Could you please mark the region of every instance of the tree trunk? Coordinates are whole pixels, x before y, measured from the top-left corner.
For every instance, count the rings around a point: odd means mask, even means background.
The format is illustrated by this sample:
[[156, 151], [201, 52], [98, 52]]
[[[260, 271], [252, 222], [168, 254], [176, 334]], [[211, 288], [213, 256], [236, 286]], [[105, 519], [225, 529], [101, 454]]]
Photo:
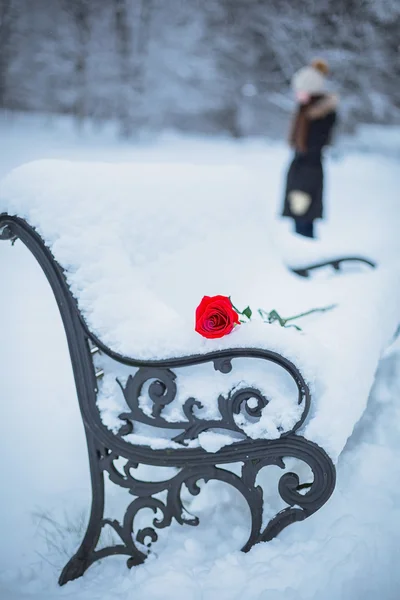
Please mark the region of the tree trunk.
[[6, 101], [7, 95], [7, 74], [11, 52], [11, 44], [12, 28], [15, 16], [14, 5], [13, 0], [0, 0], [0, 108], [5, 108], [7, 103]]
[[122, 137], [128, 137], [132, 134], [133, 126], [131, 118], [132, 87], [132, 69], [130, 60], [132, 39], [131, 38], [131, 31], [128, 22], [128, 13], [126, 0], [114, 0], [115, 12], [115, 28], [120, 80], [118, 88], [120, 90], [118, 102], [118, 117], [120, 125], [120, 129]]
[[70, 16], [74, 24], [76, 43], [76, 53], [74, 57], [74, 68], [76, 91], [76, 97], [73, 109], [78, 127], [81, 128], [85, 119], [88, 115], [87, 106], [87, 94], [88, 96], [87, 81], [88, 43], [90, 35], [90, 7], [89, 0], [64, 0], [64, 8]]

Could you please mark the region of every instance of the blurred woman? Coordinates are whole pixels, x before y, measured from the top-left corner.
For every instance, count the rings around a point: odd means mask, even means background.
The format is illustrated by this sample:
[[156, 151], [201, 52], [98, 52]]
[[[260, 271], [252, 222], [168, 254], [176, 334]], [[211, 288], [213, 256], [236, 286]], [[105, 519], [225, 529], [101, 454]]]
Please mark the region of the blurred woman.
[[326, 92], [326, 76], [328, 72], [328, 67], [325, 61], [317, 59], [310, 65], [302, 68], [293, 77], [292, 84], [298, 104], [291, 128], [289, 142], [294, 151], [294, 156], [288, 171], [287, 176], [283, 215], [294, 219], [296, 233], [310, 238], [314, 238], [314, 220], [323, 217], [323, 178], [322, 149], [329, 143], [336, 120], [336, 113], [338, 98]]

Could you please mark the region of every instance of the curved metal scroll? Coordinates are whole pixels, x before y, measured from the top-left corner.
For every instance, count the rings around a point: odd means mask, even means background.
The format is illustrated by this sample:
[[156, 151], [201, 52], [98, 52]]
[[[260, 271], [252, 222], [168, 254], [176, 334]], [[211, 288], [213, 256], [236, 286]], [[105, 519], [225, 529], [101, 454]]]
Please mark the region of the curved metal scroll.
[[[124, 438], [134, 432], [134, 423], [141, 423], [148, 426], [181, 431], [171, 440], [183, 444], [198, 437], [200, 433], [213, 429], [233, 431], [246, 439], [250, 438], [237, 417], [242, 413], [244, 418], [249, 417], [254, 420], [260, 419], [264, 408], [269, 404], [269, 399], [257, 389], [252, 387], [240, 387], [231, 391], [227, 397], [221, 395], [215, 398], [220, 417], [212, 419], [202, 416], [203, 405], [197, 398], [189, 397], [182, 406], [183, 418], [176, 420], [167, 419], [163, 413], [165, 407], [173, 403], [177, 395], [176, 374], [169, 369], [141, 367], [134, 376], [130, 375], [125, 386], [117, 380], [121, 388], [130, 411], [119, 415], [120, 419], [125, 422], [118, 433], [118, 437]], [[299, 372], [294, 367], [297, 376], [294, 380], [298, 389], [297, 403], [301, 410], [300, 418], [288, 429], [277, 426], [281, 436], [287, 435], [298, 430], [304, 422], [310, 407], [310, 397], [307, 388]], [[145, 396], [151, 401], [151, 411], [144, 411], [139, 400]], [[229, 357], [229, 363], [232, 369], [233, 357]], [[241, 350], [244, 357], [247, 350]], [[214, 368], [218, 368], [214, 360]], [[270, 359], [265, 355], [265, 361]], [[147, 383], [148, 389], [144, 391]]]
[[[28, 247], [41, 266], [52, 288], [64, 324], [87, 442], [92, 486], [92, 504], [88, 526], [81, 545], [62, 572], [59, 583], [63, 584], [82, 575], [93, 562], [110, 555], [121, 554], [129, 556], [128, 566], [141, 563], [147, 557], [148, 545], [157, 540], [157, 530], [169, 526], [174, 520], [182, 524], [197, 525], [199, 520], [182, 507], [181, 492], [184, 485], [193, 496], [199, 493], [198, 481], [215, 479], [227, 483], [240, 492], [248, 503], [251, 515], [251, 532], [243, 550], [247, 551], [257, 542], [270, 540], [289, 524], [305, 518], [320, 508], [330, 497], [335, 485], [335, 470], [331, 460], [320, 447], [295, 434], [306, 418], [310, 407], [310, 391], [300, 372], [290, 361], [274, 352], [252, 348], [236, 348], [199, 355], [154, 361], [142, 361], [120, 355], [107, 348], [88, 328], [67, 285], [64, 273], [37, 232], [22, 219], [2, 214], [0, 218], [0, 238], [14, 241], [18, 238]], [[210, 362], [219, 373], [230, 373], [235, 359], [244, 357], [260, 359], [277, 364], [291, 376], [297, 387], [297, 401], [302, 413], [290, 431], [283, 431], [277, 440], [250, 440], [235, 417], [242, 411], [250, 418], [258, 418], [269, 399], [258, 390], [249, 387], [232, 391], [228, 398], [216, 398], [221, 418], [210, 420], [200, 417], [200, 401], [189, 397], [183, 405], [185, 420], [171, 423], [163, 414], [164, 408], [176, 397], [176, 374], [172, 369]], [[116, 435], [102, 423], [96, 400], [98, 389], [92, 354], [93, 348], [122, 364], [138, 369], [121, 388], [130, 411], [119, 415], [126, 423]], [[314, 479], [306, 493], [301, 493], [298, 476], [290, 472], [282, 475], [277, 489], [288, 506], [274, 517], [266, 526], [262, 526], [263, 494], [255, 479], [262, 468], [272, 465], [284, 468], [284, 457], [293, 457], [311, 467]], [[176, 448], [160, 450], [133, 444], [126, 439], [137, 421], [158, 427], [183, 430], [175, 438]], [[127, 489], [135, 498], [128, 507], [122, 522], [104, 517], [104, 472], [117, 485]], [[199, 447], [185, 447], [186, 442], [194, 439], [202, 432], [213, 428], [224, 429], [243, 434], [245, 439], [224, 447], [214, 454]], [[175, 467], [179, 471], [168, 480], [156, 483], [140, 481], [131, 474], [139, 464]], [[96, 549], [104, 526], [110, 526], [119, 539], [118, 544]], [[136, 517], [143, 508], [151, 508], [156, 515], [148, 527], [136, 530]], [[148, 415], [142, 410], [139, 400], [146, 384], [153, 411]], [[222, 466], [235, 462], [243, 463], [240, 477]], [[117, 459], [126, 461], [122, 474], [115, 464]], [[166, 492], [166, 501], [153, 497], [161, 492]]]
[[372, 268], [374, 268], [378, 265], [372, 261], [368, 259], [361, 257], [353, 256], [355, 257], [344, 257], [316, 263], [300, 268], [289, 268], [292, 272], [302, 277], [307, 278], [310, 276], [311, 271], [319, 269], [328, 266], [332, 266], [333, 270], [339, 271], [342, 264], [349, 262], [356, 262], [368, 265]]

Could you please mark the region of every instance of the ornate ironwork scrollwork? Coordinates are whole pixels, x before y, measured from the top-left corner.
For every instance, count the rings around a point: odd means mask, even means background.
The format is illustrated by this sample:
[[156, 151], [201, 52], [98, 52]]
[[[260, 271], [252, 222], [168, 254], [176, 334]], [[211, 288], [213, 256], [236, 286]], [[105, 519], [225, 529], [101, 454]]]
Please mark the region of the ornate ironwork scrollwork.
[[[124, 465], [122, 473], [114, 464], [119, 457], [112, 451], [104, 451], [99, 461], [99, 467], [107, 472], [112, 482], [127, 489], [136, 498], [129, 504], [122, 522], [104, 517], [99, 524], [100, 529], [109, 524], [122, 542], [93, 552], [89, 559], [90, 565], [94, 561], [109, 555], [123, 554], [128, 556], [127, 566], [134, 566], [144, 561], [152, 545], [158, 538], [157, 530], [169, 527], [174, 520], [180, 524], [196, 526], [200, 520], [184, 507], [181, 497], [183, 486], [194, 496], [200, 493], [199, 481], [217, 480], [228, 484], [237, 490], [245, 499], [250, 509], [251, 520], [249, 537], [242, 550], [247, 552], [254, 544], [271, 539], [280, 533], [288, 524], [305, 519], [321, 507], [328, 499], [333, 491], [335, 483], [335, 470], [329, 458], [322, 449], [299, 436], [293, 436], [282, 440], [272, 441], [264, 441], [260, 447], [259, 458], [243, 460], [241, 474], [237, 475], [228, 469], [211, 465], [182, 468], [169, 479], [155, 482], [142, 481], [133, 476], [132, 472], [138, 465], [129, 461]], [[299, 476], [294, 473], [284, 473], [279, 480], [278, 489], [280, 497], [288, 505], [263, 527], [263, 489], [255, 483], [261, 470], [269, 466], [277, 466], [284, 470], [286, 457], [295, 458], [309, 466], [313, 475], [313, 481], [306, 493], [299, 492]], [[153, 510], [154, 516], [150, 525], [135, 531], [135, 519], [140, 511], [146, 508]], [[153, 497], [162, 492], [166, 492], [165, 500]]]
[[[140, 423], [158, 428], [179, 430], [182, 431], [171, 440], [184, 444], [190, 440], [196, 439], [200, 433], [213, 429], [225, 430], [239, 434], [245, 439], [250, 439], [243, 428], [234, 417], [244, 411], [251, 418], [260, 418], [263, 410], [269, 403], [268, 398], [257, 389], [252, 387], [245, 387], [234, 390], [226, 397], [220, 394], [216, 400], [220, 417], [216, 419], [202, 418], [201, 412], [204, 407], [200, 401], [190, 396], [183, 404], [182, 409], [185, 420], [170, 420], [163, 415], [164, 408], [175, 400], [177, 392], [176, 374], [169, 369], [153, 368], [145, 368], [141, 367], [134, 376], [129, 375], [125, 386], [118, 381], [130, 411], [122, 413], [118, 416], [125, 423], [118, 432], [119, 437], [124, 437], [134, 432], [134, 423]], [[284, 431], [281, 426], [281, 433], [289, 433], [296, 430], [307, 414], [309, 406], [304, 390], [299, 390], [298, 404], [302, 406], [302, 413], [300, 418], [289, 431]], [[145, 385], [149, 383], [146, 395], [152, 403], [151, 414], [141, 406], [140, 400], [145, 393]], [[232, 368], [232, 360], [226, 360], [218, 362], [218, 371], [221, 367], [223, 372], [229, 372]]]

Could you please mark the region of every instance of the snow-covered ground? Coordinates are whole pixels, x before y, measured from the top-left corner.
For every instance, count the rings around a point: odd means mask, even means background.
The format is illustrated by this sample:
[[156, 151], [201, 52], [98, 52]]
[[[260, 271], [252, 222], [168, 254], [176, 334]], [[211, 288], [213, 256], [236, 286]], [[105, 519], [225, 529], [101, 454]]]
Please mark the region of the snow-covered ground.
[[[246, 555], [238, 552], [248, 524], [247, 510], [236, 493], [211, 482], [191, 504], [202, 523], [198, 528], [171, 527], [157, 544], [156, 553], [142, 566], [127, 572], [123, 558], [108, 559], [90, 569], [84, 578], [59, 589], [56, 583], [59, 571], [80, 541], [90, 497], [85, 444], [63, 330], [52, 294], [33, 257], [21, 246], [2, 243], [0, 247], [1, 311], [0, 376], [4, 417], [0, 421], [1, 472], [0, 529], [0, 598], [6, 600], [47, 600], [72, 596], [79, 600], [146, 597], [196, 600], [201, 598], [287, 600], [298, 599], [354, 600], [380, 597], [386, 600], [397, 599], [400, 591], [400, 574], [396, 568], [398, 556], [400, 482], [400, 408], [396, 402], [400, 391], [400, 351], [395, 347], [382, 359], [368, 407], [338, 460], [338, 485], [330, 502], [307, 521], [290, 527], [273, 542], [259, 545]], [[116, 141], [111, 131], [94, 132], [89, 129], [78, 136], [67, 120], [47, 121], [22, 117], [2, 122], [0, 132], [4, 148], [0, 160], [0, 175], [27, 161], [40, 158], [117, 162], [224, 164], [251, 167], [264, 181], [268, 214], [276, 232], [287, 232], [289, 224], [273, 220], [278, 210], [283, 176], [289, 156], [284, 146], [255, 140], [233, 143], [227, 140], [187, 139], [171, 136], [134, 143]], [[399, 171], [395, 156], [355, 153], [327, 163], [328, 220], [317, 228], [320, 239], [329, 246], [353, 243], [395, 271], [400, 248]], [[353, 402], [348, 388], [338, 397], [338, 406]], [[368, 335], [359, 353], [368, 354]], [[385, 132], [380, 133], [381, 148], [385, 148]], [[345, 357], [350, 365], [355, 359], [351, 352]], [[354, 379], [362, 379], [363, 373], [357, 372]], [[389, 146], [394, 146], [392, 132]]]

